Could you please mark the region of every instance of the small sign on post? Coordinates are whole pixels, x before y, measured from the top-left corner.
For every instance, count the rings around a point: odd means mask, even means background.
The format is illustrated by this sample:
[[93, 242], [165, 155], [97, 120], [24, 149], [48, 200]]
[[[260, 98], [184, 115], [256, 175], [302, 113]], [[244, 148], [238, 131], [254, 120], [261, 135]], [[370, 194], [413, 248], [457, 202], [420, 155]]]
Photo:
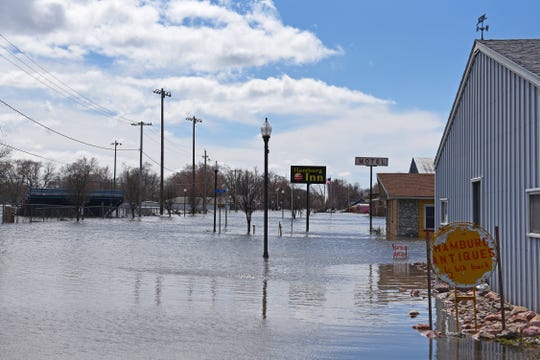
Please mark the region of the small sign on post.
[[355, 157], [355, 165], [360, 166], [370, 166], [370, 192], [369, 207], [370, 229], [370, 235], [372, 232], [372, 187], [373, 189], [372, 183], [373, 167], [380, 166], [388, 166], [388, 158], [378, 157]]
[[388, 166], [388, 158], [376, 157], [355, 157], [355, 165], [360, 166]]

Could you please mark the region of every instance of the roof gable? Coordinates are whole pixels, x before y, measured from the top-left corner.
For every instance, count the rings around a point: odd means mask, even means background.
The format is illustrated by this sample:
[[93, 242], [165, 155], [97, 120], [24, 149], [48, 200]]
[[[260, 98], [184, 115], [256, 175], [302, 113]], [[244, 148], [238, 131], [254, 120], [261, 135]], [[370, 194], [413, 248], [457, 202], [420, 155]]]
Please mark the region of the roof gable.
[[511, 61], [512, 62], [535, 75], [540, 76], [540, 39], [524, 39], [520, 40], [484, 40], [477, 42], [481, 45], [483, 45]]
[[396, 198], [434, 198], [435, 179], [434, 174], [402, 173], [379, 173], [377, 176], [379, 184], [389, 199]]
[[522, 40], [476, 40], [469, 56], [468, 62], [463, 75], [445, 128], [440, 142], [434, 162], [434, 167], [436, 168], [447, 139], [449, 133], [462, 95], [467, 83], [468, 78], [479, 51], [528, 81], [540, 88], [540, 39], [524, 39]]
[[433, 158], [423, 157], [416, 157], [411, 160], [411, 164], [410, 166], [409, 173], [433, 173], [435, 172], [434, 167], [434, 160]]

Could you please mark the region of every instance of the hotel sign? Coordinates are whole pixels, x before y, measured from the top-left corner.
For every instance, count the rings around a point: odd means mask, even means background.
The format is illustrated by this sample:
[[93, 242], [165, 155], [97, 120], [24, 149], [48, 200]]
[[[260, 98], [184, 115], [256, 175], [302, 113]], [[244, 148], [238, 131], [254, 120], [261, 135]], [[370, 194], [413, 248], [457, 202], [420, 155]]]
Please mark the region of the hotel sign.
[[479, 284], [481, 281], [486, 280], [490, 277], [495, 267], [497, 258], [495, 241], [487, 231], [479, 227], [469, 223], [452, 223], [440, 228], [436, 234], [434, 240], [431, 245], [431, 258], [433, 266], [435, 272], [441, 280], [449, 284], [458, 288], [469, 288]]
[[374, 157], [355, 157], [355, 165], [372, 166], [388, 166], [388, 158]]
[[291, 175], [290, 179], [291, 183], [317, 184], [326, 184], [326, 166], [304, 166], [292, 165], [291, 168]]

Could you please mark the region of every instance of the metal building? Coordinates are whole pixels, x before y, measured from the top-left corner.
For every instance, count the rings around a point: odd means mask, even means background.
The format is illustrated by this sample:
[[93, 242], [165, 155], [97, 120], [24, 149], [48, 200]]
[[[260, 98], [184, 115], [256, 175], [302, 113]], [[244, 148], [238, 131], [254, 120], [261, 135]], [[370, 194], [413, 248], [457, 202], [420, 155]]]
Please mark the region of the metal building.
[[[474, 43], [445, 129], [435, 159], [435, 188], [436, 216], [438, 225], [456, 221], [465, 221], [477, 223], [493, 234], [495, 227], [499, 226], [504, 289], [507, 300], [512, 303], [524, 306], [540, 312], [540, 45], [540, 39], [527, 40], [481, 40]], [[498, 276], [492, 276], [489, 283], [495, 291], [499, 291]]]

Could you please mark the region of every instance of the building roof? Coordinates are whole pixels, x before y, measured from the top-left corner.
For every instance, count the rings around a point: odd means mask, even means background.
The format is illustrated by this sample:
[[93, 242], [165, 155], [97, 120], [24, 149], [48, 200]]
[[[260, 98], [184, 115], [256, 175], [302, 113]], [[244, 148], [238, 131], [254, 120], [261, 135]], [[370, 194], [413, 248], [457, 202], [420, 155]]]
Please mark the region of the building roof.
[[388, 199], [405, 198], [434, 198], [435, 174], [401, 173], [379, 173], [377, 176], [380, 186]]
[[496, 61], [518, 75], [540, 88], [540, 39], [516, 39], [512, 40], [475, 40], [456, 96], [437, 152], [434, 163], [435, 168], [436, 168], [454, 119], [456, 111], [467, 82], [469, 75], [477, 55], [482, 53]]
[[525, 69], [537, 75], [540, 75], [540, 39], [523, 39], [519, 40], [483, 40], [479, 41], [479, 44], [483, 45], [492, 50]]
[[435, 173], [434, 164], [434, 160], [433, 158], [423, 157], [415, 157], [417, 158], [412, 158], [409, 173]]

